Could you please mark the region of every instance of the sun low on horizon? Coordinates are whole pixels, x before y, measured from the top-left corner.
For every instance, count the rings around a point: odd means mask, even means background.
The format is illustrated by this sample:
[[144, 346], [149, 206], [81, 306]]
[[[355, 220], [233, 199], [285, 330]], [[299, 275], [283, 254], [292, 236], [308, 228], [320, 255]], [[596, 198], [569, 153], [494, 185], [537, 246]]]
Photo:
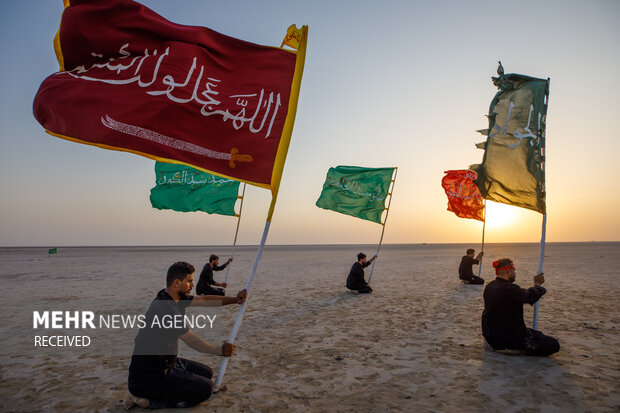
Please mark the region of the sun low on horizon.
[[486, 204], [485, 221], [485, 242], [495, 243], [496, 242], [538, 242], [541, 236], [541, 231], [543, 215], [535, 211], [510, 205], [487, 200]]
[[486, 206], [485, 219], [487, 228], [492, 229], [504, 229], [517, 226], [519, 223], [518, 219], [519, 213], [519, 208], [514, 206], [491, 201], [487, 201]]

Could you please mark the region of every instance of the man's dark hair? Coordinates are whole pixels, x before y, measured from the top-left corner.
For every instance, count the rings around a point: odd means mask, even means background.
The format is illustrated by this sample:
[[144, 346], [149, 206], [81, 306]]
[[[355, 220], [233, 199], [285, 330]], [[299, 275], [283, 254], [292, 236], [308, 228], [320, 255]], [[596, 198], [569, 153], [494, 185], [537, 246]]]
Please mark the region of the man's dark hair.
[[209, 258], [209, 261], [210, 263], [220, 258], [217, 255], [213, 254], [211, 254]]
[[475, 250], [470, 248], [471, 249], [467, 249], [466, 251], [466, 255], [472, 254], [476, 251]]
[[364, 253], [360, 252], [357, 256], [358, 261], [359, 261], [364, 258], [366, 258], [366, 255]]
[[177, 262], [170, 266], [167, 273], [166, 282], [167, 287], [171, 286], [175, 279], [181, 280], [185, 279], [187, 275], [194, 273], [195, 269], [194, 266], [186, 262]]
[[[496, 268], [504, 268], [509, 266], [514, 262], [509, 258], [501, 258], [493, 263], [493, 266]], [[496, 262], [497, 264], [497, 265], [495, 264]]]

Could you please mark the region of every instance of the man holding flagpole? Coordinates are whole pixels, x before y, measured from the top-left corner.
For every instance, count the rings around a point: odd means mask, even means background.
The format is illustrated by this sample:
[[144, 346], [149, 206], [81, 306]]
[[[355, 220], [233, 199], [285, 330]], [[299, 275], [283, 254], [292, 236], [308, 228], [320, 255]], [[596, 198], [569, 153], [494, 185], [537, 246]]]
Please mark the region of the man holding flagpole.
[[[169, 408], [194, 406], [208, 399], [212, 394], [214, 387], [212, 369], [201, 363], [177, 357], [179, 338], [193, 349], [202, 353], [231, 357], [235, 345], [228, 342], [218, 345], [207, 342], [197, 335], [184, 323], [177, 323], [179, 318], [183, 321], [187, 306], [220, 306], [232, 304], [243, 304], [247, 297], [247, 290], [242, 290], [234, 297], [207, 296], [195, 297], [190, 295], [193, 284], [194, 267], [186, 262], [178, 262], [169, 267], [166, 279], [166, 288], [160, 291], [150, 305], [145, 316], [145, 323], [136, 336], [134, 350], [129, 368], [128, 385], [130, 396], [124, 403], [125, 410], [137, 405], [144, 408]], [[167, 324], [166, 319], [176, 321]]]
[[537, 330], [526, 328], [523, 317], [523, 303], [533, 305], [546, 293], [546, 289], [541, 285], [545, 282], [542, 272], [534, 277], [534, 285], [526, 290], [513, 283], [516, 279], [516, 271], [513, 261], [507, 257], [493, 262], [497, 278], [486, 286], [483, 293], [484, 303], [484, 310], [482, 316], [482, 331], [486, 342], [495, 350], [519, 350], [523, 355], [542, 356], [547, 356], [558, 352], [560, 347], [559, 343], [555, 338], [548, 336]]
[[480, 277], [474, 275], [472, 269], [473, 265], [480, 265], [480, 260], [485, 253], [481, 251], [475, 259], [474, 256], [475, 250], [470, 248], [466, 250], [466, 255], [462, 257], [461, 262], [459, 266], [459, 278], [468, 284], [476, 284], [483, 285], [485, 280]]
[[212, 253], [208, 261], [203, 268], [196, 288], [196, 293], [199, 295], [218, 295], [222, 296], [226, 294], [222, 289], [213, 287], [219, 287], [226, 288], [228, 283], [219, 283], [214, 280], [213, 271], [220, 271], [226, 268], [231, 263], [233, 259], [229, 258], [226, 263], [220, 266], [219, 263], [219, 257]]
[[372, 289], [365, 280], [364, 275], [364, 269], [368, 266], [374, 261], [377, 256], [373, 256], [368, 262], [366, 259], [367, 256], [361, 252], [357, 255], [358, 262], [357, 260], [352, 266], [349, 274], [347, 278], [346, 287], [351, 290], [360, 293], [371, 293]]
[[[185, 165], [219, 176], [270, 190], [272, 197], [257, 254], [245, 290], [251, 289], [271, 224], [295, 121], [306, 54], [308, 26], [289, 25], [282, 47], [270, 47], [234, 38], [204, 27], [182, 25], [169, 21], [136, 1], [122, 0], [107, 2], [96, 0], [65, 1], [60, 27], [54, 39], [54, 48], [60, 70], [48, 76], [41, 84], [33, 102], [33, 114], [46, 132], [56, 137], [84, 144], [133, 153], [161, 162]], [[192, 187], [212, 181], [184, 171], [160, 182], [172, 189], [179, 183]], [[234, 343], [246, 306], [243, 302], [228, 341]], [[153, 207], [180, 210], [203, 210], [193, 205], [160, 205], [156, 198]], [[219, 388], [228, 360], [224, 357], [215, 383]]]

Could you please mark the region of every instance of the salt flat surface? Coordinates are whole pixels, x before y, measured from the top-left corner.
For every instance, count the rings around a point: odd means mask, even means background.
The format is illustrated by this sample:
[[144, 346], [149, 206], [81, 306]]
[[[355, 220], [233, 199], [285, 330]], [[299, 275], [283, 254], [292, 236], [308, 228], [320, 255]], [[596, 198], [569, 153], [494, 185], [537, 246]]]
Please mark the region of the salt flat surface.
[[[484, 351], [480, 329], [483, 286], [460, 285], [456, 272], [467, 245], [383, 245], [371, 282], [374, 292], [369, 295], [352, 295], [343, 285], [359, 250], [372, 256], [375, 246], [267, 246], [263, 255], [237, 342], [237, 351], [228, 365], [224, 382], [229, 388], [189, 411], [245, 412], [264, 411], [342, 411], [369, 412], [456, 411], [555, 412], [616, 411], [620, 410], [620, 281], [620, 243], [547, 243], [544, 269], [548, 294], [541, 300], [539, 329], [561, 341], [561, 352], [549, 358], [528, 358]], [[210, 253], [217, 253], [223, 262], [231, 250], [226, 247], [110, 247], [102, 248], [59, 248], [56, 255], [47, 256], [47, 248], [0, 248], [0, 278], [3, 282], [3, 314], [1, 325], [0, 410], [5, 411], [122, 411], [121, 401], [126, 395], [128, 356], [124, 356], [125, 337], [108, 335], [97, 349], [51, 351], [47, 349], [34, 350], [27, 344], [33, 333], [31, 324], [14, 321], [28, 315], [26, 302], [51, 310], [59, 306], [95, 306], [98, 312], [119, 301], [148, 304], [165, 283], [165, 271], [174, 261], [188, 261], [196, 267], [196, 280]], [[529, 287], [538, 265], [539, 244], [487, 244], [482, 276], [487, 282], [493, 279], [491, 261], [506, 256], [515, 260], [518, 285]], [[257, 248], [237, 247], [229, 278], [229, 295], [244, 288]], [[197, 354], [180, 343], [180, 355], [202, 361], [217, 370], [221, 358]], [[237, 305], [219, 309], [226, 335], [235, 320]], [[525, 320], [531, 327], [532, 307], [526, 306]], [[224, 272], [215, 273], [216, 280], [222, 281]]]

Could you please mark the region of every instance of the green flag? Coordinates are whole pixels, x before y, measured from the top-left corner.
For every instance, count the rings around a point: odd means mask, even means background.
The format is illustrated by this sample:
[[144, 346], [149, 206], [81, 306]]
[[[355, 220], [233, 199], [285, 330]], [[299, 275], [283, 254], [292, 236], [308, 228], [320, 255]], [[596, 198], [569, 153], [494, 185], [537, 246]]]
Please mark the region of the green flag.
[[381, 223], [382, 214], [385, 209], [385, 200], [387, 196], [394, 168], [368, 168], [352, 166], [338, 166], [329, 170], [320, 196], [316, 203], [316, 206], [378, 223]]
[[534, 78], [517, 74], [504, 75], [501, 63], [498, 72], [500, 76], [493, 78], [493, 83], [500, 89], [490, 104], [489, 115], [489, 129], [480, 131], [487, 136], [486, 142], [480, 146], [485, 152], [482, 163], [469, 167], [478, 173], [478, 178], [474, 181], [485, 199], [538, 211], [542, 214], [546, 213], [544, 182], [545, 130], [549, 80]]
[[156, 186], [151, 189], [150, 200], [153, 207], [160, 209], [170, 209], [181, 212], [202, 211], [212, 214], [217, 214], [235, 216], [234, 208], [238, 195], [239, 182], [215, 176], [187, 166], [175, 164], [156, 162], [155, 166], [156, 178]]
[[52, 248], [48, 249], [48, 254], [56, 254], [57, 252], [57, 248]]

